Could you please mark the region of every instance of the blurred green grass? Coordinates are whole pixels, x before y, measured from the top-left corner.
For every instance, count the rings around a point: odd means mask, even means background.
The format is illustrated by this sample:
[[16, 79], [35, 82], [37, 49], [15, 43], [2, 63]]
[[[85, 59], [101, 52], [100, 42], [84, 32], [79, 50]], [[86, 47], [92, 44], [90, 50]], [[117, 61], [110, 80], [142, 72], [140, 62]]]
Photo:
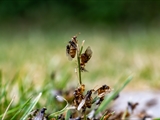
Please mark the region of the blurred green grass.
[[[86, 41], [84, 49], [89, 45], [93, 51], [93, 56], [91, 60], [86, 67], [90, 73], [83, 73], [82, 77], [85, 82], [95, 81], [93, 85], [100, 84], [105, 81], [107, 84], [114, 85], [121, 77], [127, 75], [134, 74], [134, 81], [131, 86], [134, 86], [134, 82], [136, 83], [134, 89], [140, 89], [157, 88], [160, 84], [159, 80], [160, 76], [158, 73], [160, 68], [159, 59], [159, 36], [159, 29], [143, 29], [119, 30], [115, 31], [103, 30], [99, 31], [95, 29], [89, 32], [86, 31], [86, 29], [81, 29], [81, 33], [78, 37], [79, 42], [85, 39]], [[73, 69], [76, 67], [76, 62], [69, 62], [65, 54], [65, 47], [67, 43], [71, 37], [79, 32], [78, 30], [73, 30], [78, 32], [69, 31], [60, 33], [56, 32], [50, 33], [44, 33], [40, 31], [24, 33], [22, 34], [15, 34], [11, 36], [6, 36], [0, 39], [0, 68], [3, 72], [3, 76], [6, 81], [11, 80], [17, 72], [21, 78], [27, 77], [27, 79], [31, 80], [40, 85], [45, 79], [49, 77], [52, 72], [55, 72], [57, 79], [64, 74], [72, 74], [72, 82], [76, 83], [75, 79], [77, 79]]]

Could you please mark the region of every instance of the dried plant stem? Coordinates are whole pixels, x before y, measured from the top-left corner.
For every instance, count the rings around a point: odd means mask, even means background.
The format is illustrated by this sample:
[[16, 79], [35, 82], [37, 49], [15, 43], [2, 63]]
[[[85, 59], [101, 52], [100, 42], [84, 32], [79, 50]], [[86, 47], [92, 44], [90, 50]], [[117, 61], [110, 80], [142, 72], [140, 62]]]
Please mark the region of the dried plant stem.
[[2, 120], [4, 120], [5, 116], [6, 115], [9, 108], [13, 102], [15, 98], [15, 96], [13, 96], [13, 97], [6, 110], [2, 118]]
[[124, 120], [122, 119], [126, 119], [127, 111], [126, 109], [123, 114], [121, 119]]
[[80, 52], [77, 52], [77, 56], [78, 66], [78, 73], [79, 79], [79, 83], [82, 84], [81, 74], [81, 70], [80, 59], [81, 52], [83, 48], [83, 46], [81, 46]]

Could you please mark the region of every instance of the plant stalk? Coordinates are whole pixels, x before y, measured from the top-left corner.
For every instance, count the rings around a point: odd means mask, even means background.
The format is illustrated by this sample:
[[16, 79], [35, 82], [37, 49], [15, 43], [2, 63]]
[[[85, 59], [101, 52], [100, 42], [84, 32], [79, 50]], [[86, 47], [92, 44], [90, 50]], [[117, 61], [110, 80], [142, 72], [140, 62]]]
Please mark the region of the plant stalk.
[[81, 86], [82, 83], [81, 74], [81, 70], [80, 59], [83, 48], [83, 47], [82, 45], [79, 52], [77, 49], [77, 56], [78, 66], [78, 70], [79, 82]]
[[78, 69], [79, 81], [80, 85], [82, 85], [81, 72], [81, 65], [80, 61], [81, 55], [83, 48], [83, 47], [85, 40], [83, 40], [82, 43], [81, 48], [80, 46], [80, 50], [77, 43], [77, 57], [78, 65]]

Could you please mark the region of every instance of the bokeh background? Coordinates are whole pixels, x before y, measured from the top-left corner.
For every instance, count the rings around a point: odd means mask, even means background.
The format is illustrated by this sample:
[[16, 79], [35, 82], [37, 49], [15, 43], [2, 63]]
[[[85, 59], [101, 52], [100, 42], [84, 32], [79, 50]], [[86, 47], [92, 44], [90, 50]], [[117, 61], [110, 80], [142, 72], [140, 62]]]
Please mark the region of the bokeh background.
[[86, 66], [86, 68], [89, 72], [82, 74], [82, 79], [89, 89], [91, 85], [90, 82], [92, 81], [92, 87], [106, 83], [108, 85], [113, 86], [118, 84], [124, 80], [130, 75], [134, 76], [133, 81], [128, 85], [127, 89], [132, 90], [137, 90], [160, 89], [160, 73], [159, 75], [160, 67], [160, 50], [159, 46], [160, 42], [160, 1], [156, 0], [151, 0], [141, 1], [135, 0], [129, 1], [125, 0], [121, 1], [115, 0], [114, 1], [108, 0], [67, 0], [13, 0], [15, 1], [7, 0], [2, 0], [0, 3], [0, 68], [3, 74], [3, 81], [20, 81], [25, 84], [33, 83], [35, 89], [43, 89], [40, 87], [45, 81], [54, 79], [54, 83], [51, 81], [44, 85], [55, 84], [61, 87], [62, 81], [66, 81], [66, 87], [78, 84], [77, 77], [73, 70], [76, 68], [76, 62], [74, 59], [71, 63], [66, 56], [65, 48], [71, 38], [79, 33], [78, 38], [80, 45], [82, 40], [86, 40], [84, 47], [91, 46], [93, 52], [93, 56]]

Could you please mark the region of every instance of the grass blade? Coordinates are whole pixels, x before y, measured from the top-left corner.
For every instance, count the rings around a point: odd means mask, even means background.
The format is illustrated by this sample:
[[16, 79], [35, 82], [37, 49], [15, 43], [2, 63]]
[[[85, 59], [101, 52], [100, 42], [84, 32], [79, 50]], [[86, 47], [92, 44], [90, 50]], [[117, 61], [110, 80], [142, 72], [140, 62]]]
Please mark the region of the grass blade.
[[65, 120], [69, 120], [71, 113], [71, 112], [72, 111], [68, 110], [65, 117]]
[[0, 88], [2, 88], [2, 70], [0, 70]]
[[67, 100], [64, 98], [60, 96], [56, 96], [59, 97], [61, 97], [66, 103], [66, 105], [62, 110], [55, 112], [49, 115], [52, 116], [56, 116], [61, 114], [65, 111], [67, 110], [68, 106], [69, 105]]
[[[8, 111], [7, 114], [10, 114], [15, 112], [20, 109], [22, 109], [30, 102], [31, 98], [29, 99], [21, 106], [15, 108]], [[1, 114], [0, 117], [1, 118], [4, 114]]]
[[25, 120], [30, 113], [33, 109], [39, 100], [42, 94], [43, 93], [39, 93], [39, 94], [33, 101], [25, 112], [23, 116], [22, 116], [20, 120]]
[[3, 94], [2, 90], [3, 92], [2, 83], [2, 70], [0, 70], [0, 92], [1, 90], [0, 95], [0, 104], [1, 108], [0, 106], [0, 112], [2, 112], [3, 111], [2, 100], [3, 95], [2, 92]]
[[[31, 99], [30, 97], [24, 104], [24, 105], [17, 109], [12, 112], [14, 112], [17, 114], [13, 114], [15, 115], [10, 119], [13, 120], [14, 120], [17, 115], [27, 106], [27, 103], [28, 105]], [[19, 110], [16, 112], [14, 111]]]
[[[77, 56], [78, 66], [78, 70], [79, 80], [80, 86], [82, 84], [81, 75], [81, 70], [80, 66], [81, 68], [80, 63], [80, 56], [83, 49], [83, 45], [82, 45], [79, 52], [77, 49]], [[84, 43], [84, 42], [83, 41], [83, 43]]]
[[3, 115], [2, 120], [4, 120], [6, 114], [8, 110], [15, 98], [15, 96], [14, 96], [8, 106], [4, 114]]

